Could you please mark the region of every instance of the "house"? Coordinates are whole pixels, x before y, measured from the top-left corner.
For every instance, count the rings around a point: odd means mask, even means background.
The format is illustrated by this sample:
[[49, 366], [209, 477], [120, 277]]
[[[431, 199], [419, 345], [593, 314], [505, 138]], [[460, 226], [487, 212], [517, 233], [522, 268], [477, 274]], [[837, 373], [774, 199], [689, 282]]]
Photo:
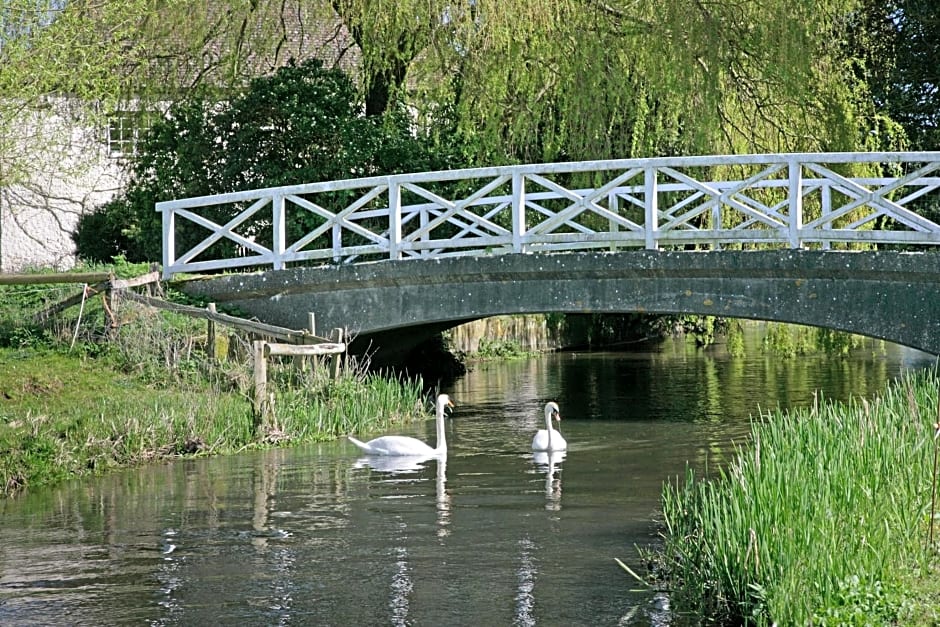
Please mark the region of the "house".
[[[115, 197], [126, 183], [128, 159], [147, 125], [147, 118], [132, 106], [98, 118], [95, 123], [67, 98], [48, 96], [37, 106], [33, 103], [10, 124], [0, 124], [0, 133], [19, 134], [14, 137], [0, 137], [0, 146], [10, 150], [17, 163], [27, 165], [17, 174], [11, 174], [13, 160], [5, 160], [0, 149], [0, 273], [49, 268], [66, 271], [78, 262], [73, 237], [80, 217]], [[314, 56], [351, 70], [358, 57], [343, 26], [337, 20], [327, 21], [307, 15], [299, 1], [285, 3], [277, 20], [281, 41], [266, 53], [249, 53], [247, 63], [257, 75], [271, 71], [291, 58], [302, 59]], [[201, 62], [209, 65], [221, 63], [216, 44], [210, 42], [202, 52]], [[256, 28], [262, 28], [261, 21], [273, 16], [257, 14]], [[190, 77], [202, 71], [190, 67]]]

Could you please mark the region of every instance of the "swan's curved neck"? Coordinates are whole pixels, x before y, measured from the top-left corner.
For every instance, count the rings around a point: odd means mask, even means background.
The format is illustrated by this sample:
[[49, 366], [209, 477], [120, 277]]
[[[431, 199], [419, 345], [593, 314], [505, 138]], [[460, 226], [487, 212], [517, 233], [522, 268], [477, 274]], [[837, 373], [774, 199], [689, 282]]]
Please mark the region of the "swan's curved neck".
[[552, 434], [553, 430], [552, 425], [552, 413], [549, 409], [545, 413], [546, 426], [547, 436], [547, 441], [548, 443], [547, 447], [550, 451], [552, 447]]
[[439, 403], [436, 409], [436, 420], [437, 442], [435, 450], [437, 452], [443, 452], [447, 450], [445, 435], [444, 414], [444, 405]]

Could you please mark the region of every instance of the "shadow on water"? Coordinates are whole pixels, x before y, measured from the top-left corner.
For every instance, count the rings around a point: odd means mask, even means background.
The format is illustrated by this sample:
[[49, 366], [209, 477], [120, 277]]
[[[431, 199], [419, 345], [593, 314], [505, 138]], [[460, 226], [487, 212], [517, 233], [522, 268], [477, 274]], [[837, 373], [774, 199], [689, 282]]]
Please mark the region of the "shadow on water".
[[[763, 408], [807, 405], [818, 392], [833, 399], [872, 394], [904, 369], [931, 366], [932, 359], [893, 347], [840, 358], [773, 359], [758, 353], [742, 359], [667, 343], [653, 351], [631, 353], [562, 354], [477, 367], [445, 388], [458, 405], [446, 424], [449, 453], [442, 459], [396, 459], [365, 457], [347, 441], [164, 464], [76, 482], [0, 503], [0, 625], [85, 624], [504, 625], [670, 625], [667, 597], [630, 589], [637, 584], [614, 562], [617, 557], [640, 574], [646, 571], [637, 550], [657, 542], [659, 499], [663, 483], [683, 473], [687, 463], [701, 470], [731, 459], [735, 442], [746, 442], [749, 420]], [[543, 404], [550, 399], [560, 403], [568, 452], [550, 455], [529, 450], [533, 433], [544, 426]], [[398, 430], [426, 441], [434, 438], [434, 420]]]

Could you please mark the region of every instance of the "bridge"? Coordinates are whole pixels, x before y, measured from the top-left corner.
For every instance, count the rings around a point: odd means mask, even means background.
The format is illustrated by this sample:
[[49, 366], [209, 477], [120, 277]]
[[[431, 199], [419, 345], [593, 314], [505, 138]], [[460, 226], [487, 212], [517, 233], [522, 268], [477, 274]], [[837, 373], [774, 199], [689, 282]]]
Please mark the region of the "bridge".
[[493, 167], [363, 178], [246, 191], [157, 203], [163, 219], [164, 275], [253, 269], [185, 282], [185, 291], [236, 307], [265, 321], [303, 329], [310, 311], [321, 328], [344, 327], [373, 347], [404, 348], [433, 333], [473, 319], [507, 313], [556, 312], [631, 312], [708, 314], [808, 324], [858, 333], [940, 354], [940, 226], [935, 220], [940, 210], [940, 152], [911, 153], [824, 153], [653, 158]]

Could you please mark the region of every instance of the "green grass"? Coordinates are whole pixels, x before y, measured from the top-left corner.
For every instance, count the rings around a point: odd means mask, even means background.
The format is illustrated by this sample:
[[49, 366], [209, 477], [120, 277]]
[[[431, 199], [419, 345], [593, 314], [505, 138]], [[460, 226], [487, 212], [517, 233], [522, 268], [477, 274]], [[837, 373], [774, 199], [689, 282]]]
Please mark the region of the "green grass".
[[385, 429], [394, 424], [428, 417], [430, 408], [419, 380], [399, 380], [368, 373], [363, 366], [346, 360], [338, 379], [331, 379], [326, 364], [316, 363], [299, 370], [288, 359], [270, 364], [268, 390], [274, 392], [274, 413], [257, 426], [252, 411], [252, 374], [248, 339], [220, 330], [224, 358], [213, 362], [205, 356], [206, 323], [126, 302], [116, 310], [120, 328], [108, 330], [100, 296], [90, 299], [83, 308], [73, 307], [44, 328], [30, 323], [33, 313], [79, 289], [75, 287], [0, 286], [0, 498], [81, 475], [177, 457], [230, 453], [256, 447], [333, 439], [347, 433], [367, 433]]
[[940, 624], [940, 585], [938, 580], [940, 529], [934, 531], [932, 545], [928, 545], [932, 512], [934, 488], [935, 425], [940, 409], [937, 374], [905, 377], [872, 402], [821, 403], [809, 410], [768, 414], [753, 425], [752, 440], [734, 462], [706, 481], [689, 472], [684, 480], [663, 489], [665, 544], [658, 558], [663, 576], [673, 589], [673, 608], [677, 614], [701, 617], [709, 624], [790, 625], [857, 625]]

